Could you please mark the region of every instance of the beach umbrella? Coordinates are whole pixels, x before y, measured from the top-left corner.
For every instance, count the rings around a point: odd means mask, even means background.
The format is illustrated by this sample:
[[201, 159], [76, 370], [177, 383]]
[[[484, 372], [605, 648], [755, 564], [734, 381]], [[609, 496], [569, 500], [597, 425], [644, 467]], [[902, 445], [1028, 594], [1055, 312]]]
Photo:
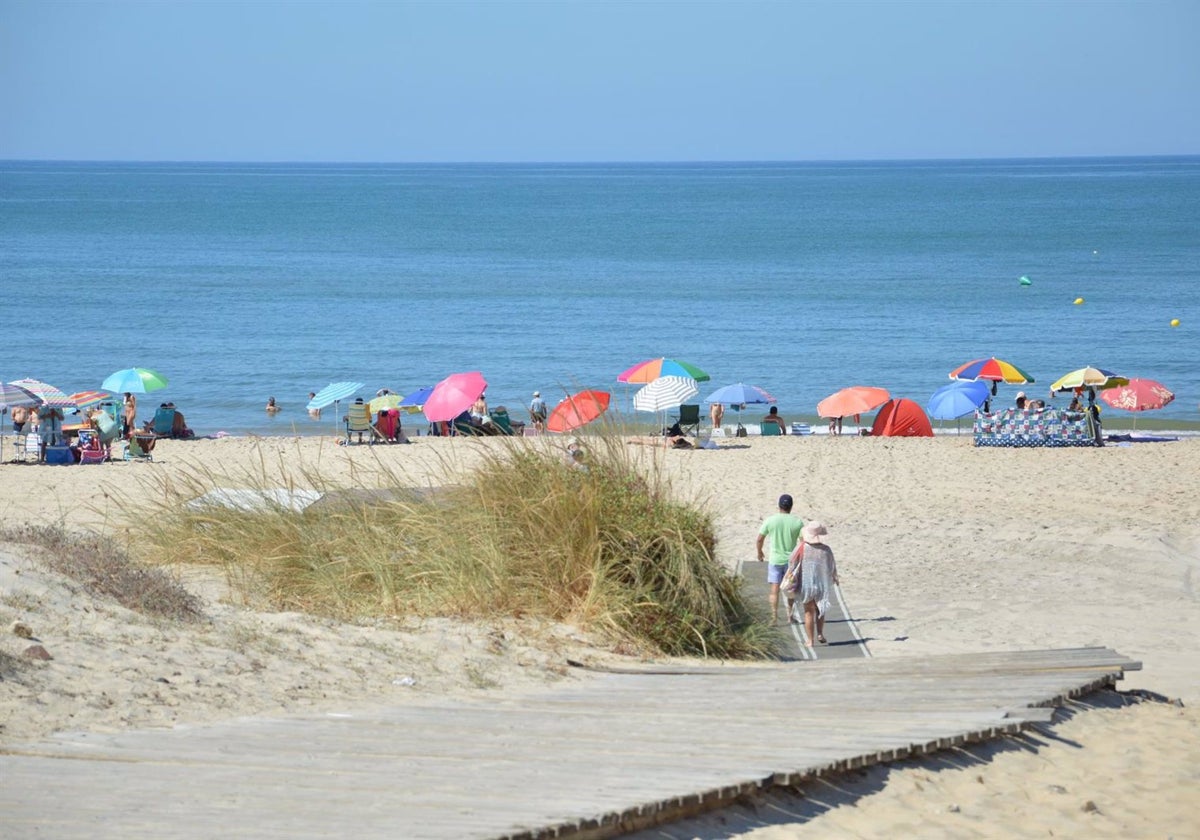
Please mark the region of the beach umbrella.
[[585, 390], [565, 398], [553, 409], [547, 418], [545, 427], [552, 432], [566, 432], [584, 426], [601, 416], [608, 409], [611, 399], [611, 393], [597, 390]]
[[433, 390], [435, 386], [430, 386], [418, 389], [404, 396], [398, 405], [407, 408], [419, 408], [425, 404]]
[[9, 384], [25, 390], [34, 396], [37, 404], [57, 408], [68, 408], [73, 409], [77, 407], [67, 394], [54, 386], [37, 380], [27, 378], [14, 381]]
[[400, 394], [388, 393], [371, 399], [368, 405], [372, 413], [378, 413], [379, 411], [399, 407], [403, 398]]
[[106, 377], [100, 386], [103, 390], [115, 393], [147, 393], [165, 388], [168, 384], [168, 380], [160, 374], [152, 370], [144, 368], [127, 368], [115, 372]]
[[887, 402], [891, 397], [888, 391], [883, 388], [867, 386], [852, 386], [838, 391], [822, 400], [817, 405], [818, 416], [826, 418], [836, 418], [862, 414], [875, 409]]
[[964, 380], [969, 381], [986, 380], [994, 383], [1003, 382], [1007, 384], [1025, 384], [1034, 383], [1035, 379], [1017, 366], [1009, 362], [992, 357], [990, 358], [973, 360], [962, 365], [950, 372], [949, 378], [953, 380]]
[[352, 396], [364, 387], [366, 383], [351, 381], [342, 381], [329, 384], [316, 393], [306, 406], [306, 410], [319, 410]]
[[750, 404], [764, 404], [777, 402], [776, 398], [764, 389], [754, 385], [747, 385], [740, 383], [724, 386], [714, 391], [703, 401], [707, 404], [713, 404], [717, 403], [734, 406]]
[[698, 387], [695, 379], [689, 376], [664, 376], [651, 381], [634, 394], [633, 401], [634, 408], [639, 411], [660, 412], [680, 405], [698, 393]]
[[452, 374], [435, 385], [430, 395], [424, 404], [424, 413], [431, 422], [451, 421], [470, 408], [486, 390], [487, 382], [479, 371], [472, 371]]
[[1174, 393], [1155, 380], [1136, 378], [1130, 378], [1126, 385], [1104, 390], [1100, 396], [1110, 407], [1136, 412], [1160, 409], [1175, 399]]
[[1129, 384], [1129, 379], [1107, 370], [1093, 367], [1085, 367], [1070, 372], [1054, 382], [1050, 387], [1051, 392], [1067, 391], [1079, 388], [1091, 388], [1097, 390], [1104, 390]]
[[1036, 382], [1034, 378], [1012, 363], [992, 357], [985, 359], [978, 359], [965, 363], [949, 373], [949, 378], [953, 380], [972, 381], [986, 380], [991, 382], [991, 394], [996, 395], [998, 383], [1003, 382], [1007, 384], [1027, 384]]
[[112, 399], [111, 395], [107, 392], [92, 390], [79, 392], [69, 395], [69, 399], [80, 409], [86, 409], [98, 404]]
[[708, 374], [694, 365], [678, 360], [661, 357], [637, 363], [617, 376], [617, 381], [632, 383], [648, 383], [665, 376], [686, 377], [699, 381], [706, 381], [710, 379]]
[[932, 419], [956, 419], [975, 412], [989, 397], [989, 386], [983, 381], [956, 381], [937, 389], [930, 398], [925, 410]]
[[0, 382], [0, 407], [4, 408], [24, 406], [30, 407], [38, 403], [38, 397], [27, 389], [19, 385]]

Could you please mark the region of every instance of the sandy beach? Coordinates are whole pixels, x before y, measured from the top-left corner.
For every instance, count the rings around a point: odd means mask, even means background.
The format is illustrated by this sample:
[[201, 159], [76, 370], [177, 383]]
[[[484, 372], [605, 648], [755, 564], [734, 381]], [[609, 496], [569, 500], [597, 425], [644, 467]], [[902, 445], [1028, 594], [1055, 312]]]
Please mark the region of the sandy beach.
[[[684, 451], [632, 446], [640, 458], [659, 458], [677, 493], [710, 509], [718, 526], [718, 560], [729, 567], [753, 560], [756, 528], [783, 491], [795, 496], [797, 514], [828, 524], [847, 602], [875, 657], [918, 657], [933, 653], [1106, 645], [1145, 664], [1119, 686], [1125, 698], [1110, 692], [1070, 707], [1054, 726], [962, 752], [875, 768], [811, 790], [646, 833], [646, 837], [1026, 837], [1031, 836], [1200, 837], [1200, 809], [1193, 796], [1200, 772], [1197, 576], [1200, 555], [1200, 439], [1088, 449], [975, 449], [968, 434], [930, 439], [797, 437], [730, 439], [716, 449]], [[164, 624], [82, 595], [71, 582], [42, 570], [34, 551], [8, 543], [0, 551], [0, 698], [0, 745], [29, 741], [56, 731], [163, 726], [326, 707], [338, 701], [404, 703], [406, 698], [485, 692], [516, 696], [559, 681], [588, 678], [564, 666], [567, 656], [599, 661], [621, 659], [601, 641], [576, 628], [504, 621], [406, 620], [353, 626], [242, 604], [213, 570], [175, 569], [204, 603], [207, 620], [195, 626]], [[338, 446], [332, 437], [233, 438], [158, 442], [154, 462], [63, 467], [0, 463], [0, 523], [59, 524], [121, 537], [132, 526], [117, 499], [135, 508], [161, 492], [162, 481], [203, 472], [218, 486], [243, 486], [247, 475], [264, 474], [283, 483], [315, 470], [333, 487], [377, 486], [386, 468], [417, 488], [446, 483], [502, 441], [419, 438], [407, 446]], [[20, 658], [33, 642], [54, 657], [47, 661]], [[33, 640], [9, 632], [14, 621], [28, 626]], [[548, 437], [518, 444], [562, 445]]]

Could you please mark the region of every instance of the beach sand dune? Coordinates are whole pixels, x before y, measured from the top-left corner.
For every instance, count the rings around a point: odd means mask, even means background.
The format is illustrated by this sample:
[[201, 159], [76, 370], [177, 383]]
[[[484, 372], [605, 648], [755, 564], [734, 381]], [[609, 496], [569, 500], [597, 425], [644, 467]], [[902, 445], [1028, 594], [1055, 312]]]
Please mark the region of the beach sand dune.
[[[976, 449], [968, 438], [892, 439], [812, 436], [738, 440], [709, 451], [631, 447], [637, 458], [655, 459], [678, 493], [710, 508], [717, 524], [719, 560], [730, 567], [753, 561], [756, 530], [782, 491], [794, 495], [798, 515], [828, 524], [847, 601], [875, 657], [919, 657], [932, 653], [1104, 645], [1145, 663], [1120, 686], [1183, 702], [1125, 703], [1113, 692], [1075, 706], [1053, 727], [964, 752], [893, 764], [806, 789], [804, 797], [780, 797], [645, 835], [669, 837], [936, 836], [1200, 836], [1200, 808], [1193, 804], [1200, 747], [1199, 613], [1196, 593], [1200, 544], [1200, 440], [1081, 449]], [[195, 626], [165, 626], [110, 604], [84, 600], [70, 583], [40, 569], [29, 549], [0, 546], [0, 741], [13, 742], [59, 730], [167, 725], [355, 700], [404, 702], [405, 696], [490, 691], [512, 696], [561, 679], [586, 679], [562, 667], [566, 656], [612, 657], [602, 644], [569, 627], [440, 620], [349, 627], [300, 615], [257, 612], [237, 603], [211, 571], [180, 570], [186, 584], [203, 597], [208, 620]], [[161, 493], [161, 481], [204, 472], [217, 485], [241, 486], [249, 474], [277, 479], [318, 474], [332, 487], [376, 486], [391, 471], [416, 488], [445, 484], [503, 441], [420, 439], [410, 446], [338, 447], [330, 437], [160, 441], [155, 462], [69, 467], [0, 464], [0, 518], [8, 526], [29, 522], [121, 533], [130, 526], [118, 501], [136, 506]], [[7, 632], [11, 621], [22, 620], [55, 659], [31, 663], [17, 658], [30, 641]], [[763, 727], [778, 732], [788, 709], [770, 709]]]

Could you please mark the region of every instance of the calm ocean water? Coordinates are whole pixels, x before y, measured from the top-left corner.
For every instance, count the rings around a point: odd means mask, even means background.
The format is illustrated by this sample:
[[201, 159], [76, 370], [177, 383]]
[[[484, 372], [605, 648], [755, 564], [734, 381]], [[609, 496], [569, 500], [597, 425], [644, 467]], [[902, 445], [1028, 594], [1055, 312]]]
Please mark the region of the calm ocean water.
[[[36, 377], [69, 391], [96, 388], [114, 369], [154, 367], [170, 379], [169, 389], [142, 398], [146, 410], [167, 398], [177, 403], [199, 434], [330, 431], [309, 421], [303, 409], [309, 391], [346, 378], [404, 393], [458, 371], [480, 369], [489, 381], [489, 401], [522, 412], [534, 388], [551, 398], [580, 386], [610, 389], [623, 406], [630, 391], [614, 377], [633, 362], [662, 355], [688, 360], [712, 375], [700, 391], [743, 380], [774, 392], [786, 418], [815, 414], [816, 401], [845, 385], [874, 384], [923, 403], [959, 363], [991, 354], [1012, 361], [1038, 378], [1026, 391], [1039, 397], [1056, 377], [1087, 364], [1159, 380], [1177, 392], [1175, 403], [1146, 417], [1200, 421], [1200, 157], [1182, 158], [880, 163], [473, 165], [124, 164], [0, 162], [0, 274], [4, 286], [2, 380]], [[285, 410], [271, 419], [261, 409], [272, 394]], [[1001, 401], [1010, 401], [1018, 389], [1001, 387]]]

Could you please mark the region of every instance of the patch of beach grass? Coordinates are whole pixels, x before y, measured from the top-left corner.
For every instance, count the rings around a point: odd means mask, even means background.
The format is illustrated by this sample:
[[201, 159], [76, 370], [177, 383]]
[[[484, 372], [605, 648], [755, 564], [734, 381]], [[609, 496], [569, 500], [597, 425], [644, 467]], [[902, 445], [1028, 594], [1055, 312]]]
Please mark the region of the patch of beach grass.
[[26, 545], [41, 549], [37, 554], [38, 562], [46, 568], [71, 580], [90, 596], [110, 599], [129, 609], [144, 615], [174, 621], [194, 621], [203, 617], [200, 600], [190, 593], [165, 569], [135, 563], [122, 548], [107, 538], [72, 533], [59, 526], [26, 526], [0, 529], [0, 541]]
[[[317, 472], [297, 468], [282, 482], [264, 460], [256, 472], [232, 477], [204, 471], [160, 483], [155, 511], [139, 513], [134, 545], [147, 557], [222, 566], [243, 597], [275, 608], [350, 620], [402, 616], [539, 618], [573, 623], [586, 631], [602, 633], [617, 645], [666, 654], [741, 657], [763, 655], [769, 644], [763, 627], [756, 623], [734, 579], [714, 560], [714, 524], [700, 504], [676, 499], [656, 462], [635, 462], [621, 436], [611, 433], [589, 437], [585, 470], [566, 462], [560, 450], [545, 442], [510, 439], [477, 442], [484, 450], [477, 468], [462, 476], [445, 463], [442, 486], [417, 488], [396, 469], [379, 463], [357, 469], [352, 488], [330, 488]], [[326, 496], [298, 513], [284, 504], [265, 502], [250, 509], [187, 503], [231, 482], [266, 499], [278, 491], [317, 490]]]

